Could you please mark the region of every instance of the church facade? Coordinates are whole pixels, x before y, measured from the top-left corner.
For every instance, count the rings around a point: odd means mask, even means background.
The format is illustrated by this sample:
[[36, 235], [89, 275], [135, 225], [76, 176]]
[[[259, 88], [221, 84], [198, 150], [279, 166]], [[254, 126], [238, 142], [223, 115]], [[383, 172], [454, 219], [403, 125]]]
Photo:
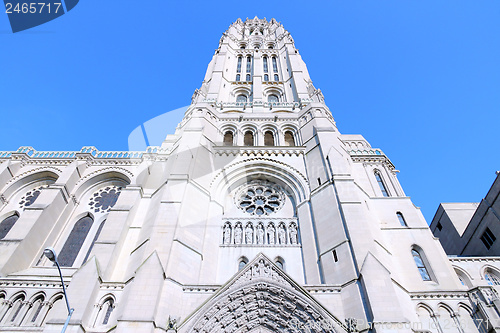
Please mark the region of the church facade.
[[395, 167], [381, 149], [374, 148], [360, 135], [340, 134], [320, 90], [315, 88], [290, 34], [277, 21], [256, 18], [235, 21], [222, 36], [204, 78], [174, 135], [168, 135], [162, 145], [139, 152], [104, 152], [88, 146], [77, 152], [41, 152], [25, 146], [14, 152], [0, 152], [0, 332], [60, 332], [67, 315], [57, 268], [42, 254], [45, 247], [55, 247], [73, 312], [67, 332], [428, 332], [437, 333], [500, 332], [498, 289], [500, 282], [500, 259], [496, 257], [448, 257], [421, 214], [399, 184]]

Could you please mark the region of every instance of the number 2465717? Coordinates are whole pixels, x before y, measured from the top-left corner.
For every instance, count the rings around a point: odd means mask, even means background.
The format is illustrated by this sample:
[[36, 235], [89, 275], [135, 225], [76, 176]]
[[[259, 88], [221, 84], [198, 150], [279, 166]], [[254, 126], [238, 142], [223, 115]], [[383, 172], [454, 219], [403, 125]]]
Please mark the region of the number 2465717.
[[9, 14], [13, 13], [36, 14], [36, 13], [40, 14], [45, 11], [47, 13], [55, 13], [57, 14], [61, 7], [61, 3], [53, 3], [51, 8], [51, 3], [46, 3], [40, 2], [42, 3], [17, 3], [15, 6], [11, 3], [6, 3], [6, 13]]

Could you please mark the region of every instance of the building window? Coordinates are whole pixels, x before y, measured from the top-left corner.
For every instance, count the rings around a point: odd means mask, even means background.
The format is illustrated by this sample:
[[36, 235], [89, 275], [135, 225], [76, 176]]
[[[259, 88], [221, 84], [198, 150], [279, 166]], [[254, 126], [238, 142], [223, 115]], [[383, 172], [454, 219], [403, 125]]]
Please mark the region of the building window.
[[20, 296], [22, 297], [18, 297], [13, 303], [12, 308], [12, 314], [9, 321], [11, 322], [9, 323], [14, 323], [20, 312], [23, 307], [24, 303], [24, 296]]
[[251, 81], [251, 75], [250, 74], [246, 74], [246, 80], [247, 82]]
[[406, 227], [407, 225], [405, 220], [401, 212], [397, 212], [396, 214], [398, 218], [400, 225]]
[[496, 238], [489, 228], [487, 227], [480, 238], [481, 240], [488, 250], [490, 249], [494, 242], [495, 242]]
[[485, 272], [484, 276], [486, 280], [489, 285], [500, 285], [500, 279], [498, 275], [492, 270], [491, 269], [487, 269]]
[[440, 222], [438, 222], [436, 227], [437, 227], [438, 230], [441, 231], [443, 227], [442, 226]]
[[268, 103], [274, 104], [279, 102], [279, 98], [275, 95], [273, 94], [274, 95], [269, 95], [268, 98]]
[[272, 132], [270, 131], [266, 131], [264, 135], [264, 145], [267, 146], [274, 146], [274, 136]]
[[109, 321], [110, 316], [114, 308], [114, 303], [112, 299], [108, 299], [103, 305], [103, 309], [104, 317], [102, 323], [102, 325], [107, 325]]
[[41, 193], [41, 190], [46, 186], [40, 186], [40, 187], [33, 189], [30, 191], [29, 191], [22, 197], [20, 202], [19, 203], [21, 207], [25, 208], [31, 206], [36, 200]]
[[248, 263], [248, 259], [244, 257], [243, 257], [239, 259], [238, 267], [238, 271], [242, 270], [247, 263]]
[[376, 180], [384, 197], [389, 197], [388, 192], [380, 174], [380, 173], [377, 169], [374, 173]]
[[275, 82], [279, 81], [279, 77], [278, 74], [274, 74], [274, 81], [277, 81]]
[[34, 310], [33, 314], [30, 321], [32, 325], [33, 324], [37, 322], [36, 321], [44, 305], [44, 298], [43, 296], [39, 296], [33, 303], [33, 305], [32, 307]]
[[277, 60], [276, 57], [272, 57], [272, 62], [273, 70], [274, 72], [278, 72], [277, 64]]
[[286, 131], [285, 134], [285, 145], [288, 146], [295, 146], [295, 142], [293, 134], [291, 131]]
[[224, 135], [224, 145], [227, 146], [232, 146], [233, 144], [233, 133], [231, 131], [227, 131]]
[[275, 263], [280, 269], [284, 271], [285, 267], [284, 259], [280, 258], [282, 257], [277, 257], [279, 258], [276, 258]]
[[253, 146], [254, 144], [254, 136], [252, 132], [251, 131], [247, 131], [244, 136], [244, 145], [247, 146]]
[[4, 219], [0, 224], [0, 239], [1, 239], [5, 238], [8, 233], [17, 221], [19, 218], [19, 217], [18, 213], [14, 213], [14, 214]]
[[241, 79], [241, 78], [240, 74], [237, 74], [236, 76], [236, 80], [238, 83]]
[[238, 57], [237, 68], [237, 73], [241, 73], [242, 59], [242, 57], [240, 56]]
[[251, 57], [249, 57], [251, 56], [247, 57], [246, 70], [247, 73], [251, 72]]
[[338, 258], [336, 250], [334, 249], [332, 252], [334, 260], [334, 262], [338, 262]]
[[73, 266], [75, 260], [79, 253], [82, 246], [93, 223], [93, 219], [88, 215], [87, 215], [76, 222], [58, 257], [59, 265], [65, 267], [69, 267]]
[[263, 60], [263, 64], [264, 72], [267, 73], [268, 71], [268, 61], [267, 57], [264, 57]]
[[247, 101], [247, 96], [243, 95], [238, 95], [236, 101], [236, 103], [246, 103]]
[[413, 257], [417, 267], [421, 276], [424, 281], [431, 281], [431, 279], [427, 269], [422, 259], [420, 254], [417, 250], [413, 249], [412, 252]]
[[264, 76], [264, 81], [269, 81], [269, 76], [270, 75], [266, 74]]

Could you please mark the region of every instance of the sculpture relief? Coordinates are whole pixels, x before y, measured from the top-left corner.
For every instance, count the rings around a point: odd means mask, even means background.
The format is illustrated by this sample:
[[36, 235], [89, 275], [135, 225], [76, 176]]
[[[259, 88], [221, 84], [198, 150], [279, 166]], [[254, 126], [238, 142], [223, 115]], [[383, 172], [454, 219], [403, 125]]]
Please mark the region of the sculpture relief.
[[226, 224], [224, 228], [223, 239], [224, 244], [230, 244], [231, 240], [231, 229], [230, 225]]
[[[222, 245], [259, 246], [299, 246], [297, 222], [293, 222], [294, 219], [272, 219], [277, 222], [265, 221], [245, 221], [243, 218], [243, 221], [235, 221], [237, 222], [226, 221], [222, 230]], [[290, 222], [286, 222], [286, 220], [293, 220]]]
[[251, 224], [252, 223], [248, 223], [245, 229], [245, 234], [246, 244], [253, 244], [253, 228]]
[[242, 242], [242, 229], [241, 224], [238, 224], [236, 227], [234, 232], [235, 244], [241, 244]]

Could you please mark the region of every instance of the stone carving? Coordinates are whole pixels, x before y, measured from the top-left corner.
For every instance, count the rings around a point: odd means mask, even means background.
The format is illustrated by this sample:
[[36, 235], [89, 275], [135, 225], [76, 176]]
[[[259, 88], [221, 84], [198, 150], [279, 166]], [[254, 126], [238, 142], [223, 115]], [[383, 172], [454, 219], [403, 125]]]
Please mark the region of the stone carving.
[[103, 213], [108, 212], [116, 203], [121, 192], [122, 187], [112, 186], [108, 186], [107, 188], [102, 188], [95, 193], [90, 200], [89, 205], [96, 213], [102, 212]]
[[231, 242], [231, 226], [229, 224], [225, 224], [224, 228], [223, 239], [224, 244], [230, 244]]
[[269, 244], [271, 245], [275, 243], [275, 229], [273, 224], [269, 224], [267, 229], [268, 239]]
[[[264, 222], [254, 221], [240, 221], [236, 220], [236, 222], [226, 221], [222, 229], [222, 245], [259, 246], [296, 246], [299, 244], [298, 239], [298, 233], [297, 224], [294, 219], [288, 219], [288, 221], [293, 220], [290, 222], [285, 222], [287, 219], [272, 219], [276, 222], [268, 221]], [[276, 229], [275, 225], [279, 225]], [[234, 239], [230, 238], [234, 235]]]
[[297, 226], [295, 223], [291, 223], [289, 228], [290, 238], [290, 243], [293, 244], [298, 244], [298, 240], [297, 236], [298, 236], [297, 230]]
[[234, 238], [235, 244], [241, 244], [242, 242], [242, 233], [243, 233], [242, 229], [241, 224], [237, 224], [234, 233]]
[[286, 244], [286, 234], [285, 227], [283, 223], [281, 223], [278, 228], [278, 238], [279, 244]]
[[264, 244], [264, 229], [262, 223], [259, 223], [257, 227], [257, 244]]
[[280, 332], [303, 332], [299, 327], [308, 327], [307, 332], [345, 332], [341, 322], [326, 315], [321, 308], [307, 297], [282, 275], [266, 257], [261, 257], [244, 268], [241, 276], [229, 286], [223, 293], [216, 297], [204, 307], [207, 309], [200, 314], [187, 332], [247, 332], [259, 327], [265, 331]]
[[246, 225], [245, 232], [245, 238], [246, 244], [253, 244], [253, 228], [251, 223], [249, 223]]

